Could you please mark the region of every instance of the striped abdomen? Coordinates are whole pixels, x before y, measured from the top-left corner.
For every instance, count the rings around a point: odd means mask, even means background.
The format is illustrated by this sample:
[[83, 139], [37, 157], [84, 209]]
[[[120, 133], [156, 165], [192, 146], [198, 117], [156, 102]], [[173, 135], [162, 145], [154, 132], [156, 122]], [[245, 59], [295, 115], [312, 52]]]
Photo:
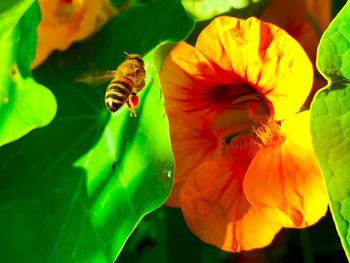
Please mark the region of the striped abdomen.
[[132, 83], [129, 79], [123, 78], [114, 78], [108, 86], [106, 90], [105, 99], [105, 103], [108, 110], [113, 113], [117, 111], [119, 109], [126, 103], [131, 93], [132, 89]]

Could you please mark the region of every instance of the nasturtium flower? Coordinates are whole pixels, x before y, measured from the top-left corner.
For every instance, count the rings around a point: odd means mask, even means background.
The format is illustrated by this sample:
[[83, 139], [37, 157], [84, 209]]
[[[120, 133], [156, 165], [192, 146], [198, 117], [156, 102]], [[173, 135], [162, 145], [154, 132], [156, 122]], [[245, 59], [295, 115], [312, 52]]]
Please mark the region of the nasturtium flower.
[[323, 179], [312, 148], [309, 130], [309, 111], [299, 112], [312, 87], [313, 73], [312, 65], [306, 54], [297, 41], [277, 26], [252, 18], [245, 20], [222, 16], [213, 20], [200, 34], [194, 47], [184, 42], [178, 43], [165, 59], [160, 75], [166, 110], [169, 120], [170, 133], [175, 162], [175, 173], [173, 189], [167, 201], [168, 205], [181, 208], [188, 226], [199, 238], [224, 250], [235, 252], [263, 247], [269, 244], [282, 227], [302, 228], [314, 224], [326, 213], [328, 201]]
[[109, 0], [39, 0], [42, 19], [38, 28], [38, 37], [36, 55], [32, 66], [35, 67], [41, 63], [55, 50], [59, 50], [61, 51], [67, 49], [73, 42], [84, 39], [100, 29], [109, 19], [117, 13], [117, 11]]

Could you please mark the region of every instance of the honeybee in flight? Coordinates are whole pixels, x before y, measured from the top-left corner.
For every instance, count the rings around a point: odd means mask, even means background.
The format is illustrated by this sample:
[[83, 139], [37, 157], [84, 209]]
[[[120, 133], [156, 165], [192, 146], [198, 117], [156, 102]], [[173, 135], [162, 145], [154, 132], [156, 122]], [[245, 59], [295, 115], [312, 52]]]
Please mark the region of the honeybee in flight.
[[145, 85], [145, 78], [146, 74], [145, 65], [143, 60], [141, 56], [137, 54], [127, 54], [126, 52], [127, 57], [125, 61], [120, 64], [115, 71], [109, 71], [108, 73], [98, 77], [84, 76], [76, 80], [88, 84], [97, 83], [101, 81], [104, 82], [108, 80], [112, 79], [107, 88], [105, 94], [105, 104], [108, 110], [112, 113], [117, 111], [125, 104], [129, 108], [130, 112], [130, 116], [135, 116], [136, 118], [136, 113], [135, 109], [138, 105], [138, 98], [137, 93], [143, 89]]
[[138, 105], [138, 98], [137, 93], [143, 89], [145, 85], [145, 77], [146, 73], [145, 66], [144, 62], [141, 56], [137, 54], [127, 54], [127, 59], [123, 63], [119, 65], [115, 73], [113, 80], [109, 84], [106, 90], [105, 97], [105, 104], [108, 110], [113, 113], [120, 109], [125, 103], [130, 111], [130, 115], [136, 117], [136, 113], [135, 109]]

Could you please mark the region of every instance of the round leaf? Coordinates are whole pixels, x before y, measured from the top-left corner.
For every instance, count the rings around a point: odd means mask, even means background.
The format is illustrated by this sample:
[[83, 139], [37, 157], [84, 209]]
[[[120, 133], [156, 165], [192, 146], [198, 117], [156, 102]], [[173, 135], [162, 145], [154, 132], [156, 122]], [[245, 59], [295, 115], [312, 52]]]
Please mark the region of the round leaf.
[[40, 19], [38, 3], [31, 0], [25, 1], [3, 1], [0, 5], [0, 45], [1, 49], [0, 74], [0, 146], [13, 141], [23, 136], [33, 129], [47, 125], [53, 118], [56, 112], [56, 102], [54, 96], [48, 89], [34, 81], [30, 72], [30, 65], [34, 56], [36, 41], [36, 28]]
[[328, 80], [328, 86], [317, 93], [311, 107], [311, 122], [313, 142], [316, 154], [320, 162], [322, 168], [330, 199], [330, 205], [332, 214], [344, 248], [349, 259], [350, 253], [350, 229], [349, 227], [350, 219], [350, 111], [350, 4], [349, 1], [332, 22], [322, 37], [318, 50], [317, 61], [317, 66], [320, 71]]

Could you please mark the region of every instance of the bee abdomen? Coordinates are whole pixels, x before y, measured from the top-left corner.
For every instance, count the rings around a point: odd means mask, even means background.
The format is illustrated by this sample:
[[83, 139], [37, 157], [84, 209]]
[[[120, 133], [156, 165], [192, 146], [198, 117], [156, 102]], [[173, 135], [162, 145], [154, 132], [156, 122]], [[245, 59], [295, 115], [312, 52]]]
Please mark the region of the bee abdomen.
[[127, 79], [121, 79], [115, 78], [117, 79], [112, 80], [108, 87], [107, 86], [105, 97], [105, 104], [109, 111], [113, 113], [120, 109], [123, 104], [125, 104], [131, 93], [132, 89], [132, 83]]

